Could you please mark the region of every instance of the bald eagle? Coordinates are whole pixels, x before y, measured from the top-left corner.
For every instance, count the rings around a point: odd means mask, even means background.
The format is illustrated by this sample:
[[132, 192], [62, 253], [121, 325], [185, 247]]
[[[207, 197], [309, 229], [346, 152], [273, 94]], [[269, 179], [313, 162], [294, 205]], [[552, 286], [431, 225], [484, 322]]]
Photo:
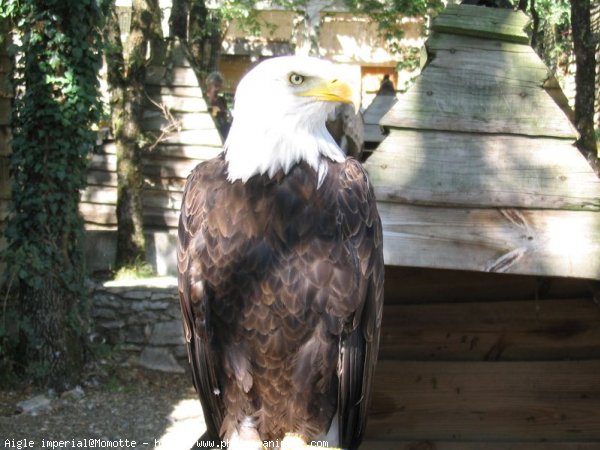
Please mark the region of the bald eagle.
[[188, 177], [182, 203], [177, 242], [179, 292], [193, 381], [202, 403], [207, 429], [203, 439], [228, 441], [230, 449], [259, 449], [281, 442], [328, 440], [330, 446], [357, 449], [362, 439], [379, 341], [383, 294], [382, 230], [373, 191], [363, 167], [353, 158], [346, 157], [325, 128], [326, 119], [338, 103], [351, 103], [351, 89], [336, 77], [333, 64], [315, 58], [281, 57], [262, 61], [241, 80], [235, 96], [234, 119], [222, 154], [197, 166]]

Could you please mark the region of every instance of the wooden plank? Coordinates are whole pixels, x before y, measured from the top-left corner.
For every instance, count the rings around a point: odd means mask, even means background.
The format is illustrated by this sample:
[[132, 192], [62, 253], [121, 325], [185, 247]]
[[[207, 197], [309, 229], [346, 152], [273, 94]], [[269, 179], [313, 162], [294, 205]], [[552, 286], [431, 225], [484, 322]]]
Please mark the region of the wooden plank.
[[404, 304], [409, 305], [420, 305], [426, 303], [489, 302], [499, 301], [559, 299], [588, 298], [590, 294], [590, 281], [573, 278], [552, 278], [510, 274], [438, 269], [429, 269], [410, 267], [400, 267], [387, 265], [385, 269], [385, 291], [384, 296], [386, 305]]
[[198, 85], [188, 86], [159, 85], [158, 85], [146, 85], [146, 93], [151, 97], [163, 96], [184, 97], [203, 98], [203, 94], [202, 90]]
[[142, 130], [149, 131], [163, 130], [167, 127], [173, 128], [176, 130], [190, 130], [195, 129], [210, 130], [215, 129], [215, 125], [211, 116], [206, 113], [199, 113], [195, 112], [189, 113], [171, 113], [171, 115], [168, 119], [164, 114], [158, 112], [155, 114], [146, 114], [142, 121]]
[[91, 170], [89, 168], [86, 174], [87, 178], [87, 185], [112, 186], [117, 187], [117, 176], [116, 172], [112, 171], [98, 170]]
[[88, 185], [81, 193], [81, 202], [88, 203], [105, 204], [116, 205], [117, 201], [117, 190], [116, 186], [108, 186]]
[[168, 68], [164, 66], [150, 66], [147, 68], [145, 84], [150, 85], [166, 85], [190, 87], [198, 87], [199, 84], [193, 68], [179, 67]]
[[[156, 157], [190, 159], [201, 161], [213, 158], [223, 151], [222, 145], [206, 145], [200, 144], [190, 145], [172, 144], [162, 143], [159, 144], [151, 150], [146, 150], [144, 156], [149, 159]], [[102, 153], [97, 154], [105, 154], [116, 155], [116, 146], [113, 141], [102, 146]]]
[[434, 208], [379, 202], [378, 207], [383, 222], [384, 242], [384, 257], [387, 265], [439, 268], [535, 275], [600, 279], [600, 215], [596, 212], [584, 212], [539, 210]]
[[[146, 176], [153, 177], [160, 176], [172, 178], [173, 177], [185, 179], [193, 168], [200, 162], [215, 156], [223, 150], [219, 147], [197, 146], [186, 150], [187, 154], [191, 155], [194, 151], [198, 152], [195, 159], [187, 158], [178, 158], [174, 155], [182, 153], [181, 147], [166, 144], [160, 146], [154, 151], [145, 153], [143, 160], [143, 172]], [[106, 175], [98, 172], [116, 172], [116, 167], [117, 157], [113, 154], [93, 154], [89, 166], [88, 173], [94, 175], [88, 182], [91, 184], [105, 184], [108, 179]], [[173, 157], [169, 152], [173, 150]]]
[[[523, 61], [522, 56], [526, 56], [528, 61], [532, 62], [536, 60], [531, 57], [532, 47], [527, 44], [514, 43], [496, 40], [478, 38], [469, 36], [452, 34], [433, 31], [425, 42], [425, 47], [429, 56], [437, 56], [438, 52], [445, 51], [452, 55], [463, 53], [480, 53], [482, 52], [495, 54], [500, 60], [504, 60], [516, 58], [515, 61]], [[541, 60], [538, 61], [543, 64]]]
[[486, 207], [507, 207], [549, 209], [600, 210], [600, 180], [579, 151], [570, 141], [546, 138], [529, 138], [521, 136], [475, 134], [406, 130], [392, 130], [365, 164], [378, 199], [384, 201], [393, 201], [423, 205]]
[[[86, 224], [107, 227], [113, 227], [117, 225], [116, 212], [115, 205], [90, 203], [80, 203], [80, 212]], [[169, 209], [165, 209], [158, 207], [145, 207], [143, 212], [144, 222], [144, 226], [155, 229], [177, 228], [179, 217], [179, 210]]]
[[469, 72], [458, 72], [453, 74], [445, 71], [434, 71], [428, 68], [411, 88], [399, 98], [398, 102], [381, 120], [382, 125], [397, 128], [401, 128], [469, 132], [513, 134], [540, 137], [544, 136], [571, 139], [576, 138], [576, 132], [560, 108], [545, 91], [542, 87], [522, 86], [503, 82], [499, 79], [470, 77]]
[[510, 85], [526, 86], [530, 87], [541, 86], [548, 80], [553, 80], [551, 87], [557, 87], [558, 85], [551, 72], [530, 45], [519, 45], [493, 42], [488, 42], [473, 38], [440, 34], [436, 34], [425, 43], [429, 54], [428, 71], [444, 72], [453, 77], [452, 81], [457, 82], [464, 79], [472, 83], [474, 87], [481, 86], [485, 81], [485, 86], [495, 82]]
[[[219, 147], [222, 145], [222, 140], [216, 128], [212, 128], [210, 129], [204, 129], [184, 130], [177, 132], [171, 133], [161, 138], [160, 142], [164, 144], [196, 145]], [[159, 137], [159, 133], [155, 132], [156, 137]]]
[[153, 149], [147, 152], [145, 156], [150, 162], [154, 157], [167, 158], [176, 158], [193, 160], [199, 162], [213, 158], [223, 151], [222, 145], [211, 146], [209, 145], [185, 145], [179, 144], [161, 143]]
[[558, 87], [555, 78], [532, 48], [527, 45], [518, 45], [445, 34], [435, 33], [427, 42], [427, 48], [430, 53], [430, 61], [417, 82], [408, 92], [399, 97], [399, 101], [382, 120], [383, 125], [397, 127], [523, 134], [535, 136], [551, 136], [575, 138], [577, 134], [562, 110], [545, 90]]
[[170, 191], [163, 189], [155, 189], [145, 188], [143, 194], [142, 200], [144, 208], [154, 208], [174, 211], [178, 213], [181, 208], [181, 204], [183, 193], [176, 191]]
[[[145, 208], [148, 207], [178, 211], [180, 210], [183, 191], [172, 191], [164, 189], [150, 188], [144, 188], [142, 196], [142, 201]], [[81, 202], [84, 203], [98, 204], [115, 206], [117, 202], [117, 188], [109, 186], [89, 186], [81, 193]]]
[[541, 361], [577, 359], [591, 359], [600, 355], [600, 307], [590, 298], [583, 299], [493, 302], [479, 302], [409, 305], [386, 305], [384, 309], [379, 358], [384, 359], [447, 361], [479, 361], [490, 360], [513, 361]]
[[432, 29], [436, 31], [474, 36], [490, 39], [495, 39], [526, 44], [530, 41], [525, 29], [530, 19], [522, 12], [499, 8], [486, 8], [468, 5], [449, 5], [432, 23]]
[[160, 112], [163, 107], [173, 111], [182, 112], [207, 112], [208, 110], [205, 100], [201, 97], [191, 97], [175, 96], [168, 94], [162, 94], [158, 96], [148, 98], [145, 105], [144, 118]]
[[117, 167], [117, 158], [116, 154], [98, 153], [93, 153], [89, 161], [88, 170], [91, 171], [106, 171], [115, 172]]
[[507, 442], [467, 442], [435, 441], [424, 439], [425, 440], [405, 441], [395, 441], [367, 440], [363, 442], [362, 448], [370, 450], [598, 450], [598, 442]]
[[[160, 169], [154, 169], [153, 173], [146, 173], [144, 183], [149, 186], [155, 188], [160, 188], [172, 191], [183, 191], [184, 185], [186, 181], [187, 175], [178, 176], [176, 175], [169, 175], [168, 171], [162, 172], [166, 176], [161, 177], [161, 173]], [[88, 171], [87, 176], [88, 185], [107, 186], [116, 188], [117, 184], [117, 176], [115, 172], [99, 171]]]
[[366, 434], [367, 439], [466, 441], [600, 441], [600, 360], [588, 361], [540, 362], [420, 362], [380, 361], [376, 369], [373, 394]]
[[173, 229], [177, 228], [180, 214], [179, 210], [172, 210], [160, 208], [146, 207], [144, 210], [144, 225], [153, 228], [164, 229], [169, 228]]

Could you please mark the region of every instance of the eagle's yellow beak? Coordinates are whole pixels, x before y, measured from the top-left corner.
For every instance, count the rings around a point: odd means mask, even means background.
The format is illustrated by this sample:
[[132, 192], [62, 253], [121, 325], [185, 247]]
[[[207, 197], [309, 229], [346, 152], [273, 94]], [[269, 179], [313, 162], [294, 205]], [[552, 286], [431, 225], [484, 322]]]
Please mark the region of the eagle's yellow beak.
[[335, 79], [328, 81], [324, 81], [304, 91], [298, 92], [297, 95], [305, 97], [312, 97], [318, 100], [344, 103], [353, 104], [353, 95], [351, 87], [346, 83]]

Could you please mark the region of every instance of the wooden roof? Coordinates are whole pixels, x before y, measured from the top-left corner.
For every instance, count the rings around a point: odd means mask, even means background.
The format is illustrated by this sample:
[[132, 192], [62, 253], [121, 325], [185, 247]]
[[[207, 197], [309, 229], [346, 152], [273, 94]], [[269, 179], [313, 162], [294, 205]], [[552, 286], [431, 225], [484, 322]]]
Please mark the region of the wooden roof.
[[384, 230], [386, 264], [393, 265], [600, 279], [600, 181], [574, 144], [577, 134], [563, 110], [564, 98], [552, 74], [529, 45], [524, 29], [529, 20], [522, 12], [463, 5], [448, 7], [432, 24], [433, 33], [426, 43], [428, 59], [421, 76], [407, 93], [403, 94], [379, 123], [390, 132], [366, 163], [378, 199]]

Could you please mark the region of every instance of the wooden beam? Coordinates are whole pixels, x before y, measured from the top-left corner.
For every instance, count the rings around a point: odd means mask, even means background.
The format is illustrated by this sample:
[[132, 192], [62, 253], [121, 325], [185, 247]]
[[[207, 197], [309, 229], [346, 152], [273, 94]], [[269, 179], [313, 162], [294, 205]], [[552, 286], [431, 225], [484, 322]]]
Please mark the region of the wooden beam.
[[423, 207], [392, 203], [378, 202], [378, 208], [382, 218], [384, 237], [384, 257], [387, 265], [453, 269], [520, 274], [600, 279], [600, 215], [596, 212], [586, 212], [539, 210], [444, 208]]
[[366, 434], [367, 439], [453, 441], [510, 441], [523, 442], [600, 441], [600, 360], [588, 361], [530, 362], [426, 362], [380, 361], [376, 369], [373, 394]]
[[486, 8], [478, 6], [464, 5], [449, 5], [432, 23], [432, 30], [474, 36], [490, 39], [494, 39], [527, 44], [530, 40], [525, 30], [530, 19], [522, 12], [499, 8]]
[[600, 355], [600, 307], [590, 298], [579, 299], [449, 303], [412, 305], [388, 305], [384, 306], [379, 358], [384, 359], [435, 361], [479, 361], [490, 360], [513, 361], [539, 361], [550, 360], [587, 359]]
[[590, 296], [591, 281], [573, 278], [541, 277], [500, 273], [492, 273], [456, 270], [428, 269], [412, 267], [385, 266], [384, 305], [419, 305], [427, 303], [490, 302], [522, 300], [536, 300], [586, 298]]
[[384, 201], [395, 201], [421, 205], [485, 207], [504, 207], [550, 209], [600, 210], [600, 180], [585, 159], [571, 141], [546, 138], [529, 138], [521, 136], [455, 133], [431, 131], [393, 130], [370, 157], [365, 164], [378, 199]]

